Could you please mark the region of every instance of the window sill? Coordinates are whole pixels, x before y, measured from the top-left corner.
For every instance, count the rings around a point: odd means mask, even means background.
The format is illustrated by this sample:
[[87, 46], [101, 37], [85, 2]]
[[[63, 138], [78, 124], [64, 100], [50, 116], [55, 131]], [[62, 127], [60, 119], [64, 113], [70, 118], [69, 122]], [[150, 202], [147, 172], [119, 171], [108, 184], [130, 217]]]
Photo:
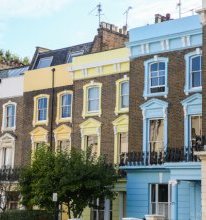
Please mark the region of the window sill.
[[62, 118], [56, 119], [56, 124], [58, 124], [68, 122], [72, 122], [72, 117], [67, 117], [69, 118]]
[[129, 108], [126, 108], [122, 109], [115, 109], [115, 115], [117, 115], [123, 113], [128, 113], [129, 112]]
[[48, 121], [36, 121], [38, 122], [33, 122], [33, 127], [41, 125], [45, 125], [48, 126]]
[[99, 112], [91, 112], [83, 113], [82, 116], [84, 118], [88, 117], [95, 116], [101, 117], [101, 113], [102, 115], [101, 111]]
[[160, 93], [155, 93], [143, 94], [144, 99], [147, 100], [147, 98], [154, 97], [165, 96], [163, 97], [167, 98], [168, 92], [158, 92]]
[[185, 94], [188, 95], [190, 94], [188, 93], [201, 92], [202, 90], [202, 86], [200, 87], [196, 87], [188, 89], [190, 88], [188, 88], [184, 90]]
[[10, 131], [14, 132], [16, 129], [16, 127], [8, 127], [6, 128], [2, 127], [1, 131], [4, 132]]

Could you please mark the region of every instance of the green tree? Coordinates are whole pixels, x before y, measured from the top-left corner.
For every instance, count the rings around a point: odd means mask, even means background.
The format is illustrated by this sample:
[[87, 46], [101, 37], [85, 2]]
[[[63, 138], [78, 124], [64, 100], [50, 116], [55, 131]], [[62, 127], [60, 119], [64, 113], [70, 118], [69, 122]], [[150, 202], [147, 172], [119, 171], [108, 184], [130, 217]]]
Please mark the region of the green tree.
[[96, 198], [105, 198], [112, 199], [116, 196], [113, 190], [114, 184], [117, 180], [118, 177], [115, 170], [112, 165], [109, 165], [103, 157], [96, 157], [96, 155], [91, 153], [91, 148], [86, 151], [87, 152], [74, 149], [69, 153], [57, 153], [47, 150], [45, 146], [41, 146], [35, 153], [32, 165], [25, 168], [21, 174], [20, 181], [20, 190], [23, 197], [22, 203], [29, 208], [35, 205], [48, 210], [52, 210], [54, 206], [52, 199], [52, 193], [58, 193], [58, 204], [65, 204], [68, 208], [69, 219], [72, 216], [76, 218], [81, 216], [83, 211], [87, 206], [92, 207], [93, 203]]

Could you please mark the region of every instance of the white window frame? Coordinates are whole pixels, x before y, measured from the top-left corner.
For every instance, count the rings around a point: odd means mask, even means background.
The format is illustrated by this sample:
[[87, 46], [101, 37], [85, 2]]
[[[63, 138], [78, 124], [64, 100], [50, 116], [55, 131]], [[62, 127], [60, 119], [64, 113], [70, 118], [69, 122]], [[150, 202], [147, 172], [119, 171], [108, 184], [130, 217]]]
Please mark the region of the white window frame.
[[[50, 67], [53, 59], [53, 56], [48, 56], [50, 57], [46, 57], [40, 58], [37, 66], [36, 69], [38, 69]], [[40, 66], [41, 62], [44, 62], [45, 60], [49, 60], [50, 62], [49, 66], [41, 67], [41, 64]]]
[[6, 167], [9, 168], [13, 168], [14, 166], [15, 149], [15, 139], [11, 134], [7, 133], [5, 134], [1, 137], [0, 138], [0, 166], [1, 168], [4, 167], [3, 160], [3, 149], [8, 148], [9, 148], [12, 150], [12, 154], [11, 157], [12, 155], [11, 167]]
[[[72, 98], [72, 93], [63, 93], [65, 94], [61, 94], [60, 97], [61, 101], [60, 99], [60, 118], [63, 119], [67, 119], [72, 117], [72, 100], [73, 96]], [[63, 106], [62, 102], [63, 96], [68, 96], [66, 95], [71, 96], [71, 101], [70, 105], [67, 105]], [[62, 117], [62, 108], [64, 107], [68, 107], [66, 106], [70, 107], [70, 116], [66, 117]]]
[[[186, 95], [188, 95], [193, 92], [201, 92], [202, 90], [202, 86], [196, 87], [192, 87], [192, 64], [191, 59], [192, 59], [198, 56], [202, 56], [202, 52], [200, 48], [196, 48], [196, 50], [185, 55], [185, 84], [184, 91]], [[201, 70], [201, 81], [202, 79], [202, 68]]]
[[[100, 107], [99, 102], [100, 104], [100, 99], [99, 94], [98, 95], [98, 98], [96, 99], [89, 99], [89, 90], [92, 89], [98, 88], [98, 93], [101, 93], [100, 92], [100, 90], [99, 86], [91, 86], [87, 88], [87, 112], [90, 113], [95, 113], [99, 112], [100, 108], [99, 110]], [[94, 111], [90, 110], [89, 109], [89, 102], [92, 101], [98, 101], [98, 109], [96, 110], [92, 110]]]
[[[169, 91], [168, 86], [168, 63], [169, 59], [165, 57], [159, 57], [156, 55], [155, 54], [154, 58], [147, 60], [144, 63], [145, 72], [144, 81], [144, 87], [143, 96], [146, 100], [149, 96], [150, 97], [164, 96], [166, 99]], [[165, 64], [165, 83], [164, 88], [165, 86], [165, 91], [163, 92], [158, 92], [152, 93], [150, 92], [151, 84], [151, 73], [150, 68], [152, 64], [157, 63], [161, 63], [159, 62], [164, 62]]]
[[[16, 115], [17, 103], [10, 101], [6, 102], [8, 103], [3, 104], [3, 111], [2, 126], [2, 132], [5, 131], [15, 131], [16, 129]], [[7, 108], [9, 105], [13, 105], [14, 107], [14, 126], [12, 127], [8, 127], [6, 126], [7, 118]]]
[[[47, 115], [48, 109], [48, 98], [46, 97], [39, 97], [37, 100], [37, 113], [36, 111], [37, 115], [36, 118], [37, 116], [37, 122], [45, 122], [49, 119], [47, 117], [48, 117], [48, 113]], [[47, 108], [39, 109], [39, 100], [41, 99], [46, 99], [47, 101]], [[39, 120], [39, 110], [45, 110], [46, 111], [46, 119], [42, 120]]]

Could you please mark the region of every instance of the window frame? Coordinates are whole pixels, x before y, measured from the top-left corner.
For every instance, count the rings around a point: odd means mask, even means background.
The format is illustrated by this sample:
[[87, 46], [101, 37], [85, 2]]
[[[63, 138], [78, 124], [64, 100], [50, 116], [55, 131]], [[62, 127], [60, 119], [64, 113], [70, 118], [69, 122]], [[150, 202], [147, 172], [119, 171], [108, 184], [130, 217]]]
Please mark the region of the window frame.
[[[39, 125], [48, 125], [49, 121], [49, 100], [50, 96], [47, 94], [41, 94], [34, 97], [34, 102], [33, 117], [33, 127]], [[42, 99], [45, 98], [47, 99], [47, 105], [46, 116], [46, 120], [39, 120], [38, 115], [39, 111], [38, 113], [39, 108], [38, 110], [39, 99]]]
[[[72, 118], [73, 104], [73, 91], [69, 90], [65, 90], [60, 92], [57, 94], [57, 111], [56, 120], [56, 124], [59, 124], [65, 122], [72, 122]], [[62, 96], [64, 96], [65, 95], [71, 95], [71, 113], [70, 117], [66, 117], [64, 118], [60, 117], [62, 116]]]
[[[6, 102], [8, 103], [3, 104], [3, 110], [2, 125], [2, 132], [5, 131], [15, 131], [16, 129], [16, 120], [17, 116], [16, 118], [17, 108], [17, 103], [10, 101]], [[14, 116], [13, 114], [14, 122], [14, 126], [10, 127], [8, 127], [6, 126], [7, 120], [7, 107], [11, 105], [14, 106]]]
[[[125, 113], [129, 112], [129, 104], [128, 107], [122, 108], [121, 91], [121, 87], [123, 83], [128, 82], [129, 87], [130, 89], [129, 78], [126, 74], [124, 77], [125, 78], [122, 78], [116, 81], [116, 99], [115, 112], [114, 110], [115, 115], [122, 114], [120, 113]], [[128, 98], [129, 100], [129, 95], [130, 95], [128, 92]]]
[[[201, 86], [196, 87], [192, 87], [192, 64], [191, 59], [195, 58], [196, 57], [201, 56], [201, 59], [202, 57], [202, 50], [200, 48], [196, 48], [196, 50], [186, 54], [185, 57], [185, 82], [184, 91], [186, 95], [189, 95], [190, 93], [197, 92], [201, 92], [202, 90], [202, 67], [200, 71], [201, 73]], [[201, 68], [202, 66], [202, 59], [201, 60]]]
[[8, 133], [6, 133], [1, 137], [0, 138], [0, 167], [2, 168], [4, 167], [3, 160], [3, 149], [7, 148], [11, 149], [11, 163], [10, 167], [12, 168], [14, 167], [15, 151], [15, 137]]
[[[144, 86], [143, 97], [146, 99], [150, 97], [160, 96], [164, 96], [166, 98], [168, 94], [169, 89], [168, 86], [168, 65], [169, 59], [165, 57], [159, 57], [155, 55], [154, 58], [144, 61]], [[151, 73], [150, 68], [152, 64], [157, 63], [161, 63], [161, 62], [165, 63], [165, 83], [164, 88], [165, 86], [165, 91], [163, 92], [159, 92], [151, 93], [150, 89], [151, 87]]]
[[[83, 118], [91, 116], [98, 116], [100, 117], [102, 113], [101, 104], [102, 100], [101, 102], [102, 96], [102, 83], [99, 83], [92, 81], [91, 82], [83, 86], [83, 107], [82, 116]], [[99, 89], [99, 94], [98, 101], [99, 99], [98, 111], [88, 111], [89, 109], [88, 110], [89, 105], [89, 101], [88, 97], [89, 93], [88, 92], [90, 88], [92, 88], [93, 87], [98, 87]]]
[[[53, 60], [53, 56], [47, 56], [49, 57], [44, 57], [40, 58], [38, 63], [36, 69], [46, 68], [50, 67]], [[44, 61], [45, 60], [50, 60], [50, 62], [49, 66], [46, 66], [42, 67], [41, 68], [40, 63]]]

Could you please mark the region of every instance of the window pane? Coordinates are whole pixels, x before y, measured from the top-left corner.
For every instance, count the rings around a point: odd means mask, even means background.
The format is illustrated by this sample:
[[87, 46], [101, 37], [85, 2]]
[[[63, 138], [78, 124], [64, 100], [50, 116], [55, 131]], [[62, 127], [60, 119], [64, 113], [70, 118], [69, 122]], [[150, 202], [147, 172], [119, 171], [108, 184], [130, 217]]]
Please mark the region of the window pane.
[[158, 76], [158, 72], [154, 71], [156, 72], [151, 72], [151, 77], [157, 77]]
[[197, 56], [197, 57], [192, 58], [192, 71], [200, 71], [201, 69], [201, 56]]
[[151, 64], [151, 72], [159, 70], [158, 69], [158, 63], [153, 63], [155, 64]]
[[193, 72], [192, 75], [192, 87], [197, 87], [201, 86], [201, 72]]
[[193, 140], [194, 138], [195, 140], [196, 136], [201, 136], [202, 134], [202, 116], [192, 116], [191, 119], [191, 134]]
[[42, 98], [38, 99], [38, 121], [46, 120], [47, 118], [47, 98]]
[[122, 95], [127, 94], [129, 94], [129, 83], [127, 82], [125, 82], [121, 84], [121, 89]]
[[62, 118], [66, 118], [71, 117], [71, 95], [69, 94], [64, 95], [62, 96], [61, 111], [61, 116]]
[[153, 184], [151, 186], [151, 202], [155, 202], [156, 200], [156, 186], [157, 185]]
[[159, 78], [159, 85], [165, 85], [165, 77], [163, 76]]
[[165, 76], [165, 71], [159, 71], [159, 76]]
[[45, 57], [47, 58], [42, 58], [40, 59], [38, 64], [37, 69], [39, 68], [43, 68], [48, 67], [51, 65], [52, 59], [54, 57]]
[[159, 70], [165, 70], [165, 62], [160, 62], [159, 65]]
[[97, 87], [92, 87], [94, 88], [89, 88], [88, 93], [88, 98], [91, 99], [98, 99], [99, 97], [99, 88]]
[[127, 108], [129, 105], [129, 96], [127, 95], [123, 96], [122, 95], [121, 103], [121, 105], [122, 103], [121, 108]]
[[151, 78], [151, 86], [158, 86], [158, 78]]
[[158, 202], [168, 202], [168, 185], [163, 184], [159, 184], [161, 185], [158, 185], [159, 190], [158, 193]]
[[99, 100], [93, 100], [89, 101], [88, 105], [89, 103], [88, 107], [88, 111], [98, 111], [99, 109]]

